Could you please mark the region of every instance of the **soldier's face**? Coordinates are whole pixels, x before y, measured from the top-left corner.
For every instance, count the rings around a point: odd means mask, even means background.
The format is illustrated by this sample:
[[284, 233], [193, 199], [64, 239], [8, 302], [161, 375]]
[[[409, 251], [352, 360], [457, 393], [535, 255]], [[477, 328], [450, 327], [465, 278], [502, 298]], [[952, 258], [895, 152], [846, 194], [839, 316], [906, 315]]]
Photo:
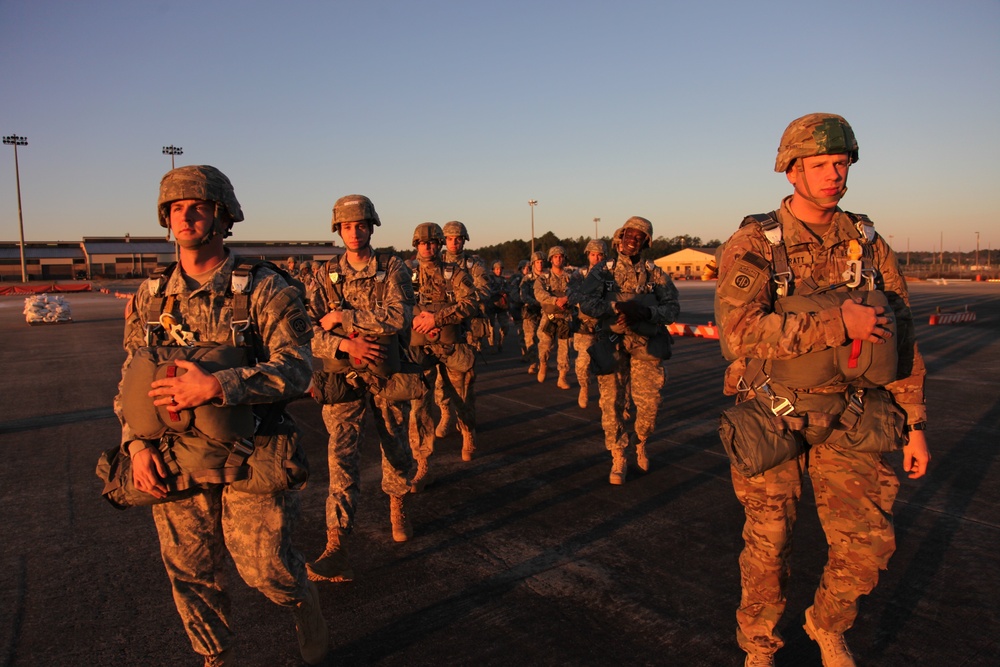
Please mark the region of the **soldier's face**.
[[819, 204], [813, 201], [814, 205], [830, 208], [835, 207], [843, 195], [850, 166], [849, 156], [845, 154], [811, 156], [798, 159], [785, 175], [800, 197], [808, 197], [821, 200]]
[[440, 245], [438, 241], [419, 241], [417, 247], [418, 258], [426, 260], [432, 259], [438, 255], [440, 249]]
[[214, 223], [215, 213], [215, 202], [204, 200], [187, 199], [189, 200], [178, 200], [171, 203], [169, 208], [170, 228], [181, 247], [192, 247], [200, 242], [211, 230]]
[[555, 268], [560, 269], [565, 266], [566, 260], [564, 255], [560, 254], [556, 254], [549, 258], [551, 265]]
[[449, 253], [456, 254], [463, 252], [465, 241], [463, 237], [459, 236], [445, 236], [446, 247]]
[[500, 266], [494, 266], [493, 271], [494, 275], [499, 276], [503, 275], [502, 274], [502, 267]]
[[544, 261], [539, 259], [540, 260], [535, 260], [532, 264], [532, 268], [535, 273], [541, 273], [544, 268]]
[[604, 261], [605, 257], [604, 253], [598, 252], [589, 252], [587, 253], [589, 264], [592, 267]]
[[628, 228], [623, 232], [619, 250], [623, 255], [630, 257], [637, 255], [645, 243], [647, 238], [646, 234], [638, 229]]
[[340, 223], [339, 232], [345, 247], [350, 251], [356, 252], [368, 246], [371, 236], [370, 228], [368, 223], [363, 221], [354, 221]]

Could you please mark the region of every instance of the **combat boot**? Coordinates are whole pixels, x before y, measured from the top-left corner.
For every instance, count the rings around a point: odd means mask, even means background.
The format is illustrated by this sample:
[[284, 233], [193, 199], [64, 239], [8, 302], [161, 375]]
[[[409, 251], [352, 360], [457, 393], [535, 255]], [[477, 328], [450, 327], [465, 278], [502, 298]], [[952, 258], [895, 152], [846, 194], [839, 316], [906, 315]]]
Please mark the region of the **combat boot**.
[[327, 655], [329, 647], [329, 637], [327, 624], [322, 614], [318, 591], [314, 583], [307, 581], [306, 598], [293, 608], [293, 615], [295, 619], [297, 637], [302, 657], [305, 662], [310, 665], [319, 665]]
[[353, 571], [350, 565], [346, 549], [342, 542], [342, 534], [340, 528], [329, 528], [327, 534], [327, 545], [325, 550], [315, 561], [306, 564], [308, 578], [313, 581], [345, 582], [353, 580]]
[[748, 653], [745, 660], [744, 667], [774, 667], [775, 665], [773, 654], [752, 653]]
[[624, 451], [619, 449], [612, 450], [613, 462], [609, 480], [612, 485], [624, 485], [627, 472], [627, 461], [624, 455]]
[[557, 383], [557, 387], [561, 389], [570, 389], [570, 385], [568, 381], [567, 375], [567, 371], [560, 371]]
[[533, 362], [529, 366], [528, 370], [528, 374], [532, 374], [533, 375], [537, 373], [539, 368], [538, 364]]
[[435, 431], [435, 436], [438, 438], [445, 438], [452, 429], [455, 419], [454, 415], [449, 406], [444, 406], [441, 411], [441, 416]]
[[432, 481], [429, 471], [428, 461], [427, 458], [417, 458], [417, 469], [412, 481], [410, 489], [411, 493], [418, 493], [423, 491]]
[[230, 647], [218, 654], [208, 655], [204, 657], [204, 667], [234, 667], [238, 664], [234, 645]]
[[581, 383], [578, 398], [578, 404], [580, 408], [584, 409], [588, 407], [589, 401], [589, 396], [588, 385]]
[[543, 364], [539, 363], [537, 377], [538, 382], [541, 383], [545, 381], [547, 373], [547, 364]]
[[644, 472], [648, 472], [650, 463], [647, 454], [645, 441], [639, 441], [636, 445], [636, 462], [638, 467]]
[[470, 430], [465, 430], [463, 433], [462, 460], [467, 462], [472, 460], [474, 452], [476, 448], [475, 443], [475, 432]]
[[832, 632], [819, 628], [815, 623], [813, 616], [814, 607], [810, 606], [805, 612], [805, 621], [804, 628], [809, 637], [819, 645], [823, 667], [856, 667], [856, 664], [842, 633]]
[[413, 533], [411, 524], [407, 514], [406, 501], [407, 495], [400, 496], [390, 496], [390, 518], [392, 530], [392, 536], [395, 542], [403, 542], [407, 541], [411, 538]]

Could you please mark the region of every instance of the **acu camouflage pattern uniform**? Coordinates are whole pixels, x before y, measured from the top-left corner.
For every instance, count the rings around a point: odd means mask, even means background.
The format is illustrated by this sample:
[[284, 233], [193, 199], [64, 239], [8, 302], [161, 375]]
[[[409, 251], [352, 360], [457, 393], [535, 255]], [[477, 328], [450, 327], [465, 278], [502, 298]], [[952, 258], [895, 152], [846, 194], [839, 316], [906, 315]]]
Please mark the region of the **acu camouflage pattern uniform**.
[[[161, 554], [173, 591], [173, 598], [194, 651], [205, 656], [220, 654], [235, 641], [230, 625], [230, 602], [222, 569], [223, 553], [228, 550], [242, 579], [276, 604], [291, 608], [307, 598], [308, 583], [302, 555], [291, 545], [291, 532], [299, 511], [299, 498], [296, 492], [281, 492], [273, 495], [244, 493], [226, 485], [214, 485], [191, 497], [153, 505], [152, 512], [160, 542]], [[312, 359], [309, 343], [309, 327], [301, 327], [305, 312], [297, 290], [274, 271], [262, 265], [254, 271], [254, 282], [249, 301], [250, 319], [262, 346], [255, 366], [222, 370], [213, 374], [222, 385], [224, 405], [284, 403], [301, 395], [310, 384]], [[197, 333], [197, 341], [232, 345], [232, 300], [229, 296], [234, 259], [231, 253], [203, 285], [197, 285], [177, 267], [172, 273], [162, 293], [174, 297], [185, 329]], [[126, 310], [123, 375], [136, 351], [146, 345], [144, 316], [151, 300], [151, 280], [142, 284]], [[128, 425], [123, 423], [123, 448], [135, 439]], [[300, 437], [289, 414], [280, 415], [290, 425], [288, 438]], [[115, 412], [121, 417], [121, 393], [115, 399]], [[227, 452], [215, 453], [211, 458], [225, 462]]]
[[[435, 386], [440, 375], [442, 391], [454, 411], [463, 439], [463, 453], [469, 445], [469, 457], [474, 446], [476, 419], [474, 403], [475, 349], [465, 341], [452, 344], [436, 343], [411, 347], [412, 357], [422, 365], [429, 386]], [[458, 266], [443, 263], [439, 257], [432, 259], [419, 258], [412, 277], [418, 305], [438, 307], [434, 315], [435, 326], [462, 325], [466, 319], [478, 312], [476, 291], [470, 274]], [[435, 397], [429, 390], [422, 399], [411, 401], [412, 408], [409, 429], [409, 443], [416, 459], [426, 459], [433, 453], [435, 436], [432, 406]], [[445, 272], [451, 272], [450, 279], [445, 276]]]
[[[534, 270], [534, 258], [529, 261], [529, 269], [520, 282], [520, 300], [522, 305], [523, 356], [529, 364], [528, 374], [535, 374], [538, 370], [538, 345], [539, 339], [538, 332], [541, 322], [541, 306], [535, 295], [534, 286], [537, 279], [537, 275]], [[534, 254], [543, 257], [539, 250]]]
[[504, 342], [507, 336], [507, 331], [510, 324], [510, 315], [509, 310], [511, 303], [508, 293], [508, 279], [504, 278], [502, 274], [503, 265], [499, 261], [494, 263], [494, 268], [499, 265], [501, 269], [501, 275], [497, 275], [491, 271], [488, 275], [489, 295], [487, 303], [487, 311], [489, 319], [490, 337], [490, 345], [495, 346], [497, 352], [502, 352]]
[[[382, 461], [382, 490], [389, 496], [401, 497], [409, 491], [414, 464], [406, 433], [410, 408], [409, 402], [390, 402], [377, 393], [379, 386], [376, 378], [366, 371], [358, 374], [361, 397], [322, 407], [322, 416], [329, 434], [328, 453], [330, 476], [326, 509], [328, 529], [340, 528], [344, 534], [350, 534], [360, 493], [360, 449], [364, 439], [365, 414], [371, 411], [381, 447]], [[378, 256], [373, 250], [367, 265], [359, 271], [350, 265], [346, 253], [329, 261], [325, 269], [327, 273], [336, 273], [344, 302], [342, 326], [326, 332], [318, 323], [329, 311], [340, 308], [340, 300], [330, 279], [324, 277], [316, 282], [316, 288], [309, 305], [314, 334], [312, 345], [314, 357], [321, 360], [345, 357], [338, 350], [344, 335], [407, 336], [412, 319], [414, 296], [409, 270], [395, 254], [388, 261], [383, 286], [377, 286]]]
[[[734, 489], [745, 510], [744, 549], [740, 556], [742, 599], [737, 613], [739, 646], [749, 653], [775, 653], [784, 643], [775, 628], [786, 606], [784, 587], [789, 572], [790, 540], [805, 473], [812, 481], [818, 514], [829, 544], [828, 558], [812, 607], [817, 626], [840, 634], [851, 627], [857, 615], [859, 598], [872, 590], [896, 547], [891, 510], [899, 486], [895, 473], [879, 453], [855, 452], [823, 444], [813, 446], [797, 458], [749, 479], [732, 469]], [[763, 359], [788, 359], [848, 342], [839, 307], [821, 313], [775, 314], [773, 284], [767, 271], [746, 272], [747, 261], [740, 261], [748, 252], [772, 261], [772, 248], [758, 224], [748, 224], [740, 228], [725, 245], [719, 266], [718, 299], [721, 335], [738, 359], [727, 368], [725, 393], [735, 395], [748, 357]], [[821, 240], [790, 212], [788, 197], [777, 212], [794, 285], [828, 285], [843, 281], [849, 242], [861, 236], [851, 219], [840, 208]], [[907, 286], [898, 266], [896, 255], [878, 234], [872, 243], [873, 263], [884, 281], [884, 290], [897, 320], [898, 379], [887, 387], [912, 423], [926, 421], [923, 391], [925, 368], [915, 342]], [[845, 385], [823, 388], [823, 392], [844, 392]], [[746, 286], [740, 275], [757, 276]]]
[[[576, 314], [576, 326], [573, 336], [573, 346], [577, 353], [575, 364], [575, 372], [580, 389], [578, 405], [582, 408], [586, 408], [589, 401], [588, 396], [590, 381], [590, 348], [594, 343], [594, 338], [597, 319], [584, 314], [579, 306], [581, 296], [580, 292], [586, 277], [593, 268], [589, 266], [575, 270], [571, 276], [567, 289], [570, 305], [575, 306]], [[606, 246], [603, 241], [593, 240], [587, 244], [585, 252], [602, 252], [605, 256], [607, 252]]]
[[[547, 368], [552, 345], [556, 340], [557, 352], [557, 369], [562, 382], [570, 370], [569, 355], [573, 311], [569, 308], [561, 309], [556, 304], [556, 299], [567, 295], [573, 272], [563, 269], [561, 274], [556, 274], [551, 267], [537, 276], [534, 282], [534, 295], [542, 310], [541, 321], [538, 331], [539, 382], [544, 376], [543, 370]], [[553, 248], [565, 257], [565, 252], [559, 245]], [[550, 249], [550, 259], [554, 253]]]
[[[598, 377], [602, 418], [606, 447], [616, 459], [622, 457], [629, 444], [637, 444], [637, 454], [645, 457], [645, 445], [655, 429], [657, 414], [662, 399], [660, 393], [665, 381], [665, 372], [662, 360], [637, 358], [636, 353], [647, 345], [648, 338], [628, 329], [618, 342], [620, 362], [618, 371]], [[617, 318], [612, 303], [619, 300], [628, 300], [628, 295], [647, 293], [654, 295], [656, 304], [650, 308], [652, 315], [649, 322], [662, 327], [675, 321], [680, 311], [678, 291], [671, 278], [651, 261], [641, 259], [641, 252], [630, 258], [619, 251], [617, 258], [592, 268], [580, 288], [580, 311], [598, 321], [598, 328], [607, 330]], [[631, 387], [631, 398], [635, 406], [634, 434], [630, 436], [623, 415], [627, 409], [628, 387]]]

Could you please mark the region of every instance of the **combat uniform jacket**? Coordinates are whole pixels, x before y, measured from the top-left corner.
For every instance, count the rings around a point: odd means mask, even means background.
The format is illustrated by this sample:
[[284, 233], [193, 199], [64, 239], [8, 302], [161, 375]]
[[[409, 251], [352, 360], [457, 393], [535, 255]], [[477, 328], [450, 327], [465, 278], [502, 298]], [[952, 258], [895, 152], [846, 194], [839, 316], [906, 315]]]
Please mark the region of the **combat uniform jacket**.
[[[643, 304], [651, 308], [649, 323], [656, 326], [664, 326], [675, 321], [680, 311], [678, 291], [671, 278], [651, 261], [619, 255], [616, 259], [591, 268], [580, 289], [580, 311], [606, 324], [614, 321], [618, 316], [612, 304], [617, 301], [627, 301], [642, 295], [652, 295], [652, 298], [643, 299]], [[630, 330], [629, 336], [644, 337]]]
[[[793, 359], [807, 353], [843, 345], [848, 342], [840, 308], [835, 306], [818, 313], [776, 314], [774, 310], [776, 294], [769, 270], [748, 264], [756, 256], [771, 264], [773, 257], [772, 247], [758, 224], [746, 224], [734, 233], [726, 245], [721, 258], [717, 291], [717, 315], [722, 336], [732, 353], [738, 357], [727, 370], [725, 392], [735, 394], [746, 365], [746, 358], [767, 359]], [[788, 207], [790, 197], [784, 200], [777, 214], [787, 252], [792, 285], [803, 294], [843, 281], [850, 241], [860, 239], [861, 234], [849, 216], [838, 208], [830, 227], [821, 240], [792, 214]], [[896, 319], [897, 333], [894, 340], [884, 344], [895, 344], [899, 355], [897, 380], [886, 386], [906, 413], [909, 423], [925, 421], [924, 389], [925, 365], [916, 345], [907, 287], [895, 254], [881, 236], [876, 234], [869, 245], [872, 265], [877, 271]], [[844, 388], [826, 387], [826, 392]]]
[[434, 315], [435, 326], [460, 325], [468, 318], [476, 314], [478, 307], [476, 291], [470, 274], [462, 268], [436, 260], [420, 260], [417, 269], [413, 275], [414, 290], [417, 302], [421, 307], [432, 306], [436, 308]]
[[535, 295], [534, 287], [537, 277], [534, 273], [530, 273], [522, 279], [520, 285], [520, 296], [523, 307], [523, 314], [525, 319], [531, 319], [537, 322], [541, 316], [541, 306]]
[[579, 306], [581, 299], [583, 286], [586, 278], [592, 270], [592, 267], [583, 267], [573, 272], [570, 277], [567, 287], [568, 305], [572, 306], [577, 318], [577, 334], [593, 334], [597, 323], [597, 319], [583, 313]]

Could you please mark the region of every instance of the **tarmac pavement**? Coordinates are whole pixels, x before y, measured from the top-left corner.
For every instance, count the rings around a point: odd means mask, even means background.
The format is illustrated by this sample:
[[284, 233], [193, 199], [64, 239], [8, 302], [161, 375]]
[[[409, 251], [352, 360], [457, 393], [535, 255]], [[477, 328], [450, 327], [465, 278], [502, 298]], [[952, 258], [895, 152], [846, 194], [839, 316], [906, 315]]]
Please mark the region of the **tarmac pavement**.
[[[734, 641], [743, 513], [732, 491], [728, 463], [715, 431], [718, 413], [731, 402], [721, 392], [724, 363], [714, 340], [677, 338], [647, 474], [631, 469], [625, 486], [611, 487], [594, 382], [588, 409], [577, 407], [577, 387], [565, 392], [528, 374], [513, 344], [477, 365], [479, 448], [473, 462], [460, 461], [461, 436], [441, 439], [431, 460], [436, 482], [412, 500], [415, 537], [403, 545], [392, 542], [373, 428], [363, 450], [362, 495], [354, 533], [348, 540], [356, 581], [319, 587], [331, 634], [331, 665], [742, 665], [743, 655]], [[120, 377], [123, 301], [103, 293], [69, 294], [73, 324], [28, 326], [21, 313], [24, 297], [0, 297], [0, 370], [4, 379], [0, 431], [0, 663], [6, 665], [198, 665], [175, 611], [148, 508], [116, 511], [101, 498], [93, 470], [99, 453], [119, 442], [119, 427], [110, 407]], [[1000, 648], [1000, 518], [998, 448], [1000, 429], [1000, 284], [966, 283], [911, 285], [920, 346], [928, 365], [930, 473], [920, 481], [902, 477], [896, 516], [898, 550], [847, 638], [860, 664], [888, 667], [996, 665]], [[825, 543], [808, 490], [799, 511], [779, 667], [819, 666], [819, 651], [800, 627], [825, 559]], [[300, 665], [291, 615], [242, 583], [230, 565], [233, 625], [239, 637], [242, 665]], [[294, 541], [308, 560], [321, 553], [325, 533], [326, 437], [318, 406], [307, 398], [292, 405], [313, 467]], [[711, 319], [713, 283], [679, 282], [683, 323], [702, 324]], [[978, 315], [972, 324], [928, 326], [930, 313], [968, 304]], [[890, 457], [901, 476], [901, 456]]]

